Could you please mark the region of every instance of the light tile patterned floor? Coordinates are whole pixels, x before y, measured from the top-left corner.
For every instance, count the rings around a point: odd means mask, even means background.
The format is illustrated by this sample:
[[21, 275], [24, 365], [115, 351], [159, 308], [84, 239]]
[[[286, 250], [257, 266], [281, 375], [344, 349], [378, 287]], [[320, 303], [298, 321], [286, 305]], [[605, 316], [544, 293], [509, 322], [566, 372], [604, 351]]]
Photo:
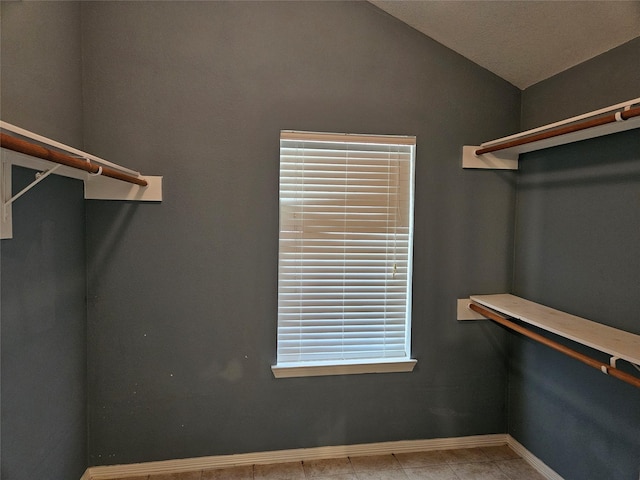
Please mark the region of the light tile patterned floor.
[[171, 474], [131, 477], [123, 478], [118, 480], [483, 480], [544, 480], [545, 478], [507, 446], [431, 451], [385, 455], [341, 458], [263, 465], [253, 465]]

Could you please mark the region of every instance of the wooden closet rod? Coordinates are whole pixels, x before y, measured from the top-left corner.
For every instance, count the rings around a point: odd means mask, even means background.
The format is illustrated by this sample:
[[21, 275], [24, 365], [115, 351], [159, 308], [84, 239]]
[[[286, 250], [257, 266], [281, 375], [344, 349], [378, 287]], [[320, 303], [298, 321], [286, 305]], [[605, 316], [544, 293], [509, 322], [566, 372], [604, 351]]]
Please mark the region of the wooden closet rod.
[[526, 144], [559, 136], [618, 121], [623, 121], [633, 117], [640, 116], [640, 108], [639, 106], [593, 119], [562, 127], [557, 128], [526, 137], [508, 141], [479, 149], [475, 151], [475, 155], [480, 155]]
[[508, 328], [524, 335], [555, 350], [565, 354], [605, 373], [624, 381], [636, 387], [640, 388], [640, 379], [616, 368], [567, 347], [561, 344], [529, 330], [509, 320], [505, 317], [491, 310], [474, 303], [470, 303], [469, 308], [494, 321]]
[[105, 176], [126, 182], [143, 186], [147, 186], [147, 181], [142, 178], [135, 177], [118, 171], [110, 167], [97, 165], [89, 161], [73, 157], [9, 135], [0, 132], [0, 146], [24, 154], [85, 171], [91, 174]]

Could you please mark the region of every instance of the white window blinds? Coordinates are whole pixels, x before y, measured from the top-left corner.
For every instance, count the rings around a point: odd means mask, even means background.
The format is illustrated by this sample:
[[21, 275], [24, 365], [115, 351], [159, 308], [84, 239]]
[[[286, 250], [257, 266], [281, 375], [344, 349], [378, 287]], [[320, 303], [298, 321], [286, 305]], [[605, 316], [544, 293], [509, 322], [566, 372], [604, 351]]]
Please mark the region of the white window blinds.
[[405, 360], [410, 357], [410, 315], [415, 137], [371, 136], [282, 131], [280, 143], [280, 217], [278, 295], [278, 366], [309, 364], [347, 364], [351, 362]]

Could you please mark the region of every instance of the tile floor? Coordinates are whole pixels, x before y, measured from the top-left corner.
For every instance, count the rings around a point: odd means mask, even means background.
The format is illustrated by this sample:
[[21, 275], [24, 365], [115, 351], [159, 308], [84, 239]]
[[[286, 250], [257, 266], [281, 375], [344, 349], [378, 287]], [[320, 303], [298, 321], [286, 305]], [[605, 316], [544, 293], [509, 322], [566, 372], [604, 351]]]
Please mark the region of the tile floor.
[[118, 480], [304, 480], [308, 479], [317, 480], [545, 480], [545, 477], [536, 471], [512, 450], [506, 446], [433, 451], [387, 455], [352, 457], [264, 465], [260, 464], [171, 474], [164, 474], [123, 478]]

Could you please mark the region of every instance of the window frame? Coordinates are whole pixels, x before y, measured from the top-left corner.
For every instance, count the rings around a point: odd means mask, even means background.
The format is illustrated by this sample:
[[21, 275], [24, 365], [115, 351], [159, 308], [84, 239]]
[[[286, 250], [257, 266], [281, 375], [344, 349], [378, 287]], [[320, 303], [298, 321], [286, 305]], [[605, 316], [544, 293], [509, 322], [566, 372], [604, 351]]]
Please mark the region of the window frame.
[[[410, 146], [407, 178], [403, 177], [407, 184], [408, 218], [406, 260], [407, 276], [404, 289], [405, 306], [404, 327], [405, 345], [404, 349], [405, 355], [401, 357], [385, 357], [336, 359], [285, 361], [278, 361], [271, 367], [275, 378], [372, 373], [412, 372], [418, 360], [411, 358], [412, 321], [411, 323], [412, 283], [414, 212], [414, 189], [416, 140], [415, 136], [338, 134], [315, 132], [281, 131], [279, 198], [280, 223], [279, 234], [279, 269], [281, 268], [282, 216], [283, 201], [282, 186], [282, 149], [283, 141], [292, 140], [314, 142], [334, 142], [352, 145], [363, 144], [370, 145], [377, 144]], [[281, 273], [279, 270], [278, 299], [279, 312], [281, 291], [280, 278]], [[278, 332], [280, 332], [280, 313], [278, 319]], [[279, 350], [279, 334], [276, 346]], [[395, 280], [395, 264], [393, 277]], [[385, 290], [384, 299], [388, 294]]]

